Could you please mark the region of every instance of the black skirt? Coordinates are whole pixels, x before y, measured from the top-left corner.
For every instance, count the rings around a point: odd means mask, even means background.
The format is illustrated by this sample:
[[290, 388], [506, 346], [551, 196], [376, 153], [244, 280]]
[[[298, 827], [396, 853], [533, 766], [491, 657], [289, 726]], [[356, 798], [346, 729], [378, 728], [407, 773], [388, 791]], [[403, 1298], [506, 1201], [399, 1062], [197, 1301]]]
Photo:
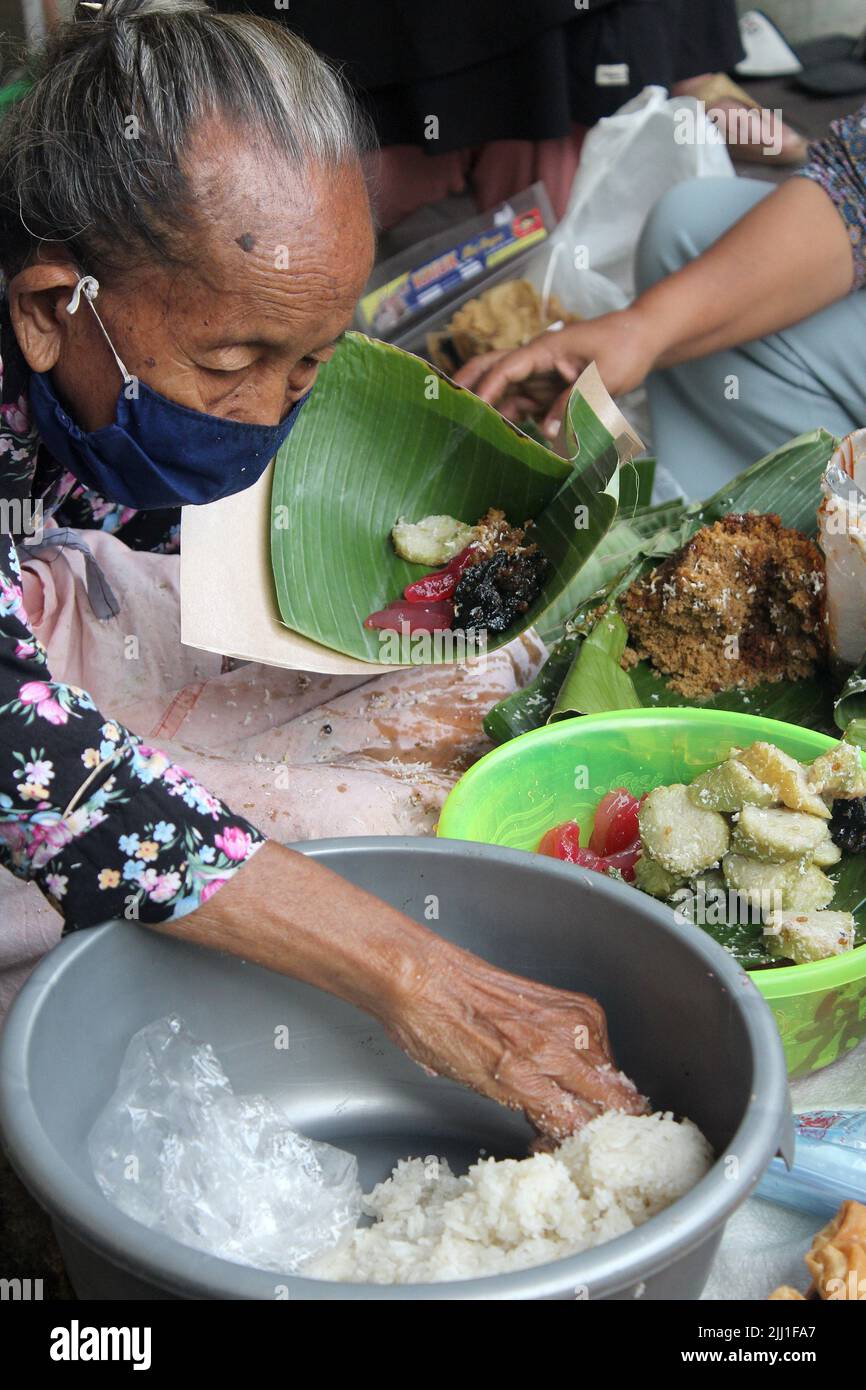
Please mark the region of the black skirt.
[[291, 0], [287, 9], [274, 9], [273, 0], [217, 0], [216, 9], [252, 11], [287, 24], [343, 69], [372, 117], [382, 145], [413, 144], [435, 155], [502, 139], [544, 140], [568, 135], [573, 121], [588, 125], [611, 113], [650, 83], [666, 86], [700, 73], [730, 70], [743, 55], [734, 0], [587, 0], [587, 9], [576, 9], [575, 0], [438, 0], [428, 5], [416, 0]]
[[730, 72], [743, 56], [735, 0], [619, 0], [615, 3], [587, 16], [590, 22], [582, 36], [575, 25], [569, 49], [569, 90], [573, 118], [589, 126], [616, 109], [651, 83], [670, 89], [675, 83], [705, 73]]

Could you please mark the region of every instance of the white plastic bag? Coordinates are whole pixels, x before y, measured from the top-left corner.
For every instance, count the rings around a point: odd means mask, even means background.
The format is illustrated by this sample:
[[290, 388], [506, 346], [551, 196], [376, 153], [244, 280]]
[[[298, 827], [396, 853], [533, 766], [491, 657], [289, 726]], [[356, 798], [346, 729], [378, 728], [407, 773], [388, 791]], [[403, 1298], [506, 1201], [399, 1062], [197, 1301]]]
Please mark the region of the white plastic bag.
[[825, 556], [827, 610], [830, 645], [834, 656], [847, 665], [857, 666], [866, 654], [866, 428], [848, 435], [834, 454], [822, 479], [823, 498], [818, 514], [820, 543]]
[[692, 97], [670, 98], [663, 87], [649, 86], [610, 117], [602, 119], [587, 136], [566, 211], [552, 238], [531, 262], [526, 275], [541, 293], [554, 293], [568, 310], [586, 318], [623, 308], [634, 298], [634, 258], [638, 239], [649, 212], [660, 197], [675, 184], [694, 177], [734, 176], [733, 166], [719, 131], [706, 117], [702, 104]]
[[132, 1218], [188, 1245], [239, 1263], [288, 1272], [349, 1238], [362, 1209], [355, 1155], [307, 1138], [291, 1128], [283, 1112], [264, 1095], [237, 1096], [212, 1047], [193, 1037], [178, 1018], [166, 1017], [143, 1027], [131, 1040], [121, 1066], [117, 1088], [91, 1129], [88, 1146], [95, 1177], [105, 1197]]

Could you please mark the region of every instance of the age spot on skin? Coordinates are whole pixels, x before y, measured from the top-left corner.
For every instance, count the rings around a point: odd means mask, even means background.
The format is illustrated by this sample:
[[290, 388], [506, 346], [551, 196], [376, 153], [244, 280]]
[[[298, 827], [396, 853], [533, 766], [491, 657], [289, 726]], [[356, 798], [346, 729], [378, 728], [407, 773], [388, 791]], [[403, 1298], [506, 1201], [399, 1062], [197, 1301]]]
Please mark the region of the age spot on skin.
[[235, 240], [243, 252], [248, 253], [255, 247], [255, 238], [250, 232], [245, 232]]

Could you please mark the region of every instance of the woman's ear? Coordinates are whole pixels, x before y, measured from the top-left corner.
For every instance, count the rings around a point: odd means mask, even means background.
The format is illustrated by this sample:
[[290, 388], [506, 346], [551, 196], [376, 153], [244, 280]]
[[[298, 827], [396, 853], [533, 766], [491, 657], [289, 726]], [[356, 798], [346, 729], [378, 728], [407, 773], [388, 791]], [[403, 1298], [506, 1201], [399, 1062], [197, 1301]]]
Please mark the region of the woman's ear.
[[20, 348], [31, 370], [45, 373], [53, 368], [61, 355], [65, 341], [75, 330], [75, 320], [65, 311], [80, 274], [70, 262], [41, 262], [27, 267], [12, 278], [7, 289], [11, 322]]

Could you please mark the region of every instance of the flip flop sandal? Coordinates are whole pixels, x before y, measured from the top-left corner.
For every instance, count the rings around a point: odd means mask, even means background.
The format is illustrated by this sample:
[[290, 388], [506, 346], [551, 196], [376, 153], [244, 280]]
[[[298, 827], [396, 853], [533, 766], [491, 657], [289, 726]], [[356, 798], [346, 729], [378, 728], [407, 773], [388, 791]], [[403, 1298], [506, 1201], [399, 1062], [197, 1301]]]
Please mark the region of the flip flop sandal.
[[739, 25], [741, 41], [746, 55], [735, 67], [736, 74], [744, 78], [768, 78], [794, 75], [802, 72], [803, 65], [798, 54], [790, 45], [782, 32], [769, 16], [760, 10], [750, 10], [740, 15]]

